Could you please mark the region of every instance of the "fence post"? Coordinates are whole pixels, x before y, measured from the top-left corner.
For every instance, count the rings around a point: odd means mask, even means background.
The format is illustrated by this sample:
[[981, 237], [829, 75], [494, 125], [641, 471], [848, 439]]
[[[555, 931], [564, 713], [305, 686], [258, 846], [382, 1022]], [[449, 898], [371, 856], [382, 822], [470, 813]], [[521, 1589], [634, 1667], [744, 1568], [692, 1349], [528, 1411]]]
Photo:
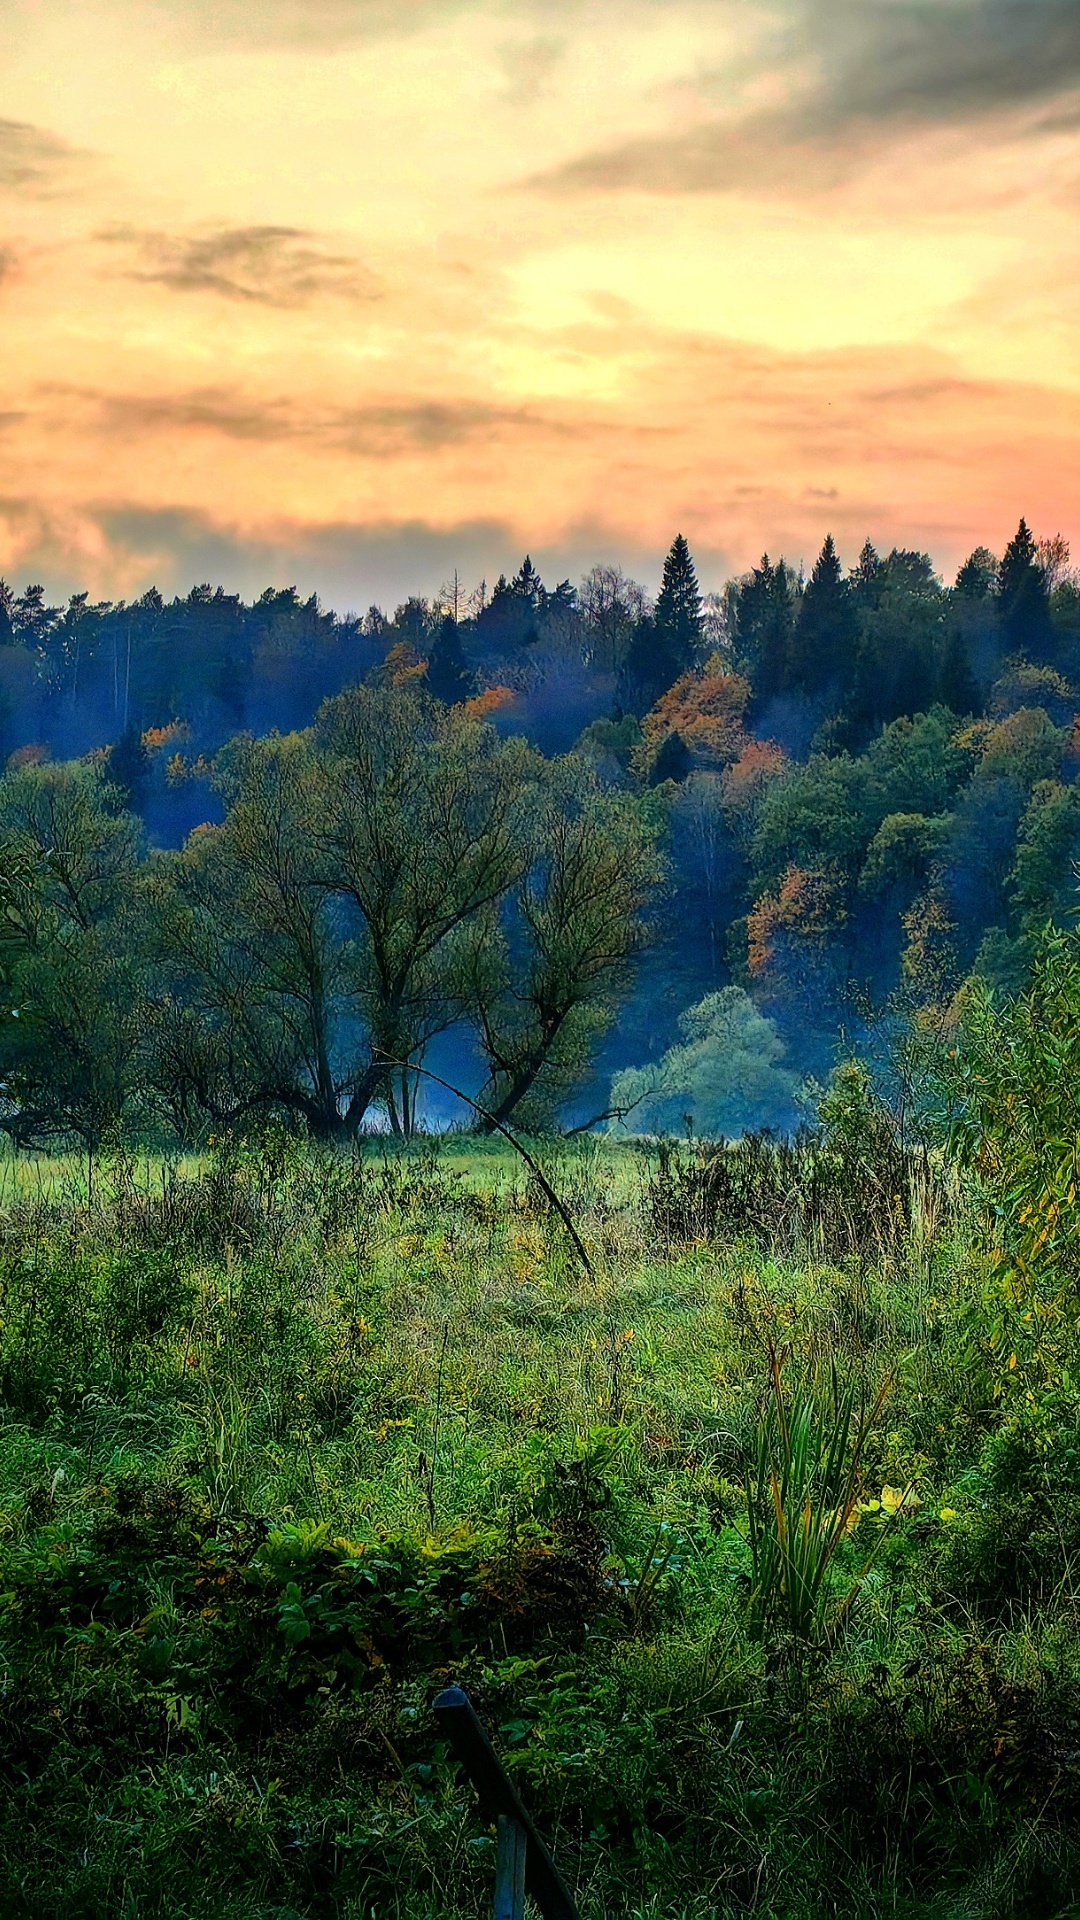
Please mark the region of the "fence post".
[[[580, 1920], [573, 1899], [553, 1860], [495, 1752], [464, 1690], [453, 1686], [440, 1693], [432, 1704], [434, 1713], [449, 1742], [476, 1789], [486, 1819], [499, 1823], [499, 1899], [504, 1883], [503, 1863], [516, 1858], [520, 1846], [521, 1864], [513, 1870], [523, 1872], [525, 1888], [546, 1920]], [[521, 1841], [504, 1836], [503, 1820], [508, 1828], [517, 1827]], [[506, 1907], [506, 1920], [520, 1912], [520, 1908]], [[504, 1908], [495, 1907], [499, 1920], [503, 1920]], [[510, 1885], [509, 1863], [504, 1884]]]
[[505, 1814], [500, 1814], [498, 1820], [496, 1883], [493, 1920], [524, 1920], [525, 1874], [527, 1842], [525, 1831], [520, 1823]]

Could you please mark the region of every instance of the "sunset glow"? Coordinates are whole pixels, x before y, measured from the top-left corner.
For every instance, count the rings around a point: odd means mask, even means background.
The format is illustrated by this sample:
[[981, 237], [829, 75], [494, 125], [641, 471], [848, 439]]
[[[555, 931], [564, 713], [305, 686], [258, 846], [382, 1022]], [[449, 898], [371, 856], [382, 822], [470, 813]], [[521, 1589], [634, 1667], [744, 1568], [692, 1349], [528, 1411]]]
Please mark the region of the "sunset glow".
[[830, 528], [849, 559], [862, 540], [929, 548], [946, 574], [977, 541], [1001, 547], [1022, 512], [1039, 532], [1080, 536], [1080, 255], [1080, 10], [1062, 0], [710, 0], [563, 0], [514, 5], [364, 0], [0, 0], [0, 572], [111, 596], [217, 578], [245, 590], [294, 580], [340, 607], [434, 589], [456, 565], [470, 581], [532, 551], [552, 575], [618, 557], [651, 581], [677, 528], [691, 539], [706, 587], [769, 551], [809, 560]]

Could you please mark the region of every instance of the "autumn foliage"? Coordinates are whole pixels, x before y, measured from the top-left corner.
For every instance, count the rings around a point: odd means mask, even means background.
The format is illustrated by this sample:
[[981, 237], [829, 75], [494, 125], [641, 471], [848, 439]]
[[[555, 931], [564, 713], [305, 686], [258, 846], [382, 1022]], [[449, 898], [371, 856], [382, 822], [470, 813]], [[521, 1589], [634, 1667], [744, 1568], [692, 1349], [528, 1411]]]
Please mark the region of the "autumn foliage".
[[683, 674], [642, 719], [642, 741], [636, 759], [642, 772], [651, 766], [664, 742], [677, 733], [696, 766], [704, 770], [718, 770], [739, 759], [749, 743], [743, 724], [751, 693], [750, 684], [743, 676], [722, 671], [717, 655], [712, 657], [702, 673], [690, 672]]

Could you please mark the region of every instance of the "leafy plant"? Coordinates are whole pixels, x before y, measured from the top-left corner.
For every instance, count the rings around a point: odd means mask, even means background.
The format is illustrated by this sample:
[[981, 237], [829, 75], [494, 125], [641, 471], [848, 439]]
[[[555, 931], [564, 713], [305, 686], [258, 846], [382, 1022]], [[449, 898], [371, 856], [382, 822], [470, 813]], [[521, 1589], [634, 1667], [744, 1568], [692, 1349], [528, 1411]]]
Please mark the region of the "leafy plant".
[[1080, 1298], [1080, 933], [1050, 929], [1043, 935], [1029, 990], [1000, 1004], [985, 987], [974, 985], [966, 1002], [960, 1039], [943, 1073], [951, 1148], [975, 1181], [984, 1206], [994, 1282], [988, 1339], [1009, 1372], [1028, 1377], [1027, 1361], [1042, 1382], [1056, 1388], [1067, 1382]]
[[840, 1599], [834, 1601], [829, 1575], [840, 1547], [855, 1522], [863, 1483], [863, 1458], [868, 1437], [876, 1425], [892, 1383], [886, 1378], [869, 1409], [858, 1406], [859, 1387], [854, 1378], [841, 1388], [834, 1363], [825, 1405], [807, 1388], [787, 1389], [781, 1355], [770, 1345], [768, 1356], [768, 1380], [755, 1428], [749, 1471], [745, 1485], [748, 1536], [753, 1572], [749, 1622], [753, 1636], [760, 1639], [770, 1626], [780, 1626], [802, 1640], [832, 1640], [871, 1565], [869, 1560], [853, 1575]]

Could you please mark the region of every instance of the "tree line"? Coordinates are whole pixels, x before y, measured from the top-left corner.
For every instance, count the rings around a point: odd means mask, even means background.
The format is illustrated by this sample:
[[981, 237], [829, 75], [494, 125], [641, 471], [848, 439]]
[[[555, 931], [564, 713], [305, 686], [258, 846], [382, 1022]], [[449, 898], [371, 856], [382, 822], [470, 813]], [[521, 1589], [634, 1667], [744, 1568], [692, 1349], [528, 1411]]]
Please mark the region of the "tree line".
[[[378, 1108], [403, 1133], [415, 1124], [416, 1068], [441, 1033], [466, 1032], [481, 1064], [471, 1086], [489, 1119], [549, 1125], [598, 1060], [643, 1071], [688, 1033], [704, 1059], [769, 1055], [820, 1072], [837, 1037], [895, 996], [944, 1007], [973, 972], [1005, 992], [1023, 983], [1040, 926], [1068, 920], [1080, 847], [1080, 586], [1061, 540], [1036, 540], [1024, 522], [1000, 559], [978, 548], [947, 589], [924, 554], [864, 550], [846, 574], [830, 538], [809, 575], [768, 557], [716, 596], [702, 596], [687, 541], [673, 542], [656, 600], [611, 566], [548, 591], [532, 563], [468, 599], [458, 588], [349, 625], [291, 594], [265, 595], [251, 607], [207, 589], [146, 614], [182, 640], [186, 621], [217, 621], [221, 651], [243, 626], [294, 667], [317, 643], [351, 681], [290, 730], [199, 731], [177, 689], [211, 657], [179, 646], [152, 726], [121, 731], [71, 761], [52, 760], [44, 742], [12, 751], [0, 793], [7, 1014], [0, 1039], [10, 1127], [32, 1137], [70, 1128], [94, 1139], [134, 1118], [192, 1135], [274, 1113], [327, 1138], [356, 1132]], [[6, 599], [0, 661], [38, 669], [69, 619], [30, 594]], [[790, 1068], [755, 1077], [757, 1110], [733, 1087], [728, 1110], [769, 1121], [789, 1110]], [[116, 666], [106, 637], [131, 610], [91, 609], [101, 643], [80, 652], [82, 676]], [[544, 734], [553, 711], [572, 739], [565, 748]]]
[[688, 543], [678, 535], [668, 555], [657, 600], [615, 566], [595, 565], [576, 587], [564, 580], [548, 590], [529, 556], [514, 575], [466, 595], [455, 578], [432, 599], [410, 598], [390, 618], [379, 608], [341, 618], [290, 589], [268, 589], [252, 603], [205, 584], [167, 603], [153, 588], [134, 603], [93, 603], [81, 592], [63, 608], [49, 605], [39, 584], [17, 594], [0, 581], [0, 751], [81, 752], [108, 744], [117, 751], [117, 768], [138, 804], [147, 769], [140, 747], [145, 735], [180, 725], [200, 750], [213, 750], [241, 728], [256, 732], [310, 724], [321, 701], [380, 668], [421, 675], [434, 696], [453, 704], [497, 684], [515, 697], [521, 730], [536, 733], [545, 682], [587, 709], [582, 722], [617, 712], [642, 717], [682, 675], [715, 653], [751, 684], [751, 719], [787, 746], [858, 746], [887, 721], [938, 702], [959, 713], [979, 713], [1002, 660], [1014, 656], [1070, 674], [1080, 666], [1080, 595], [1060, 539], [1037, 542], [1023, 522], [1000, 561], [985, 548], [976, 549], [946, 589], [927, 554], [899, 549], [880, 556], [869, 542], [846, 575], [830, 535], [810, 573], [769, 557], [718, 593], [702, 597]]

